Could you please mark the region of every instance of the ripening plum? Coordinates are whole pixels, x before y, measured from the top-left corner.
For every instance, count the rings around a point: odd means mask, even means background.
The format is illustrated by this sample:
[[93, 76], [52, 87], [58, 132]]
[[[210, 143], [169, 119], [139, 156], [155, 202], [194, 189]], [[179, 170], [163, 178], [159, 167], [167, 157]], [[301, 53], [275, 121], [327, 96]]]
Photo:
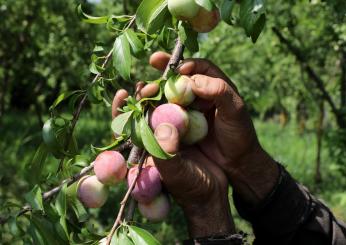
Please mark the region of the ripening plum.
[[115, 184], [119, 182], [125, 178], [127, 171], [126, 161], [125, 160], [121, 153], [120, 153], [116, 151], [104, 151], [97, 156], [94, 163], [94, 171], [99, 181], [103, 183], [104, 184]]
[[77, 196], [80, 201], [81, 201], [83, 205], [89, 208], [98, 208], [104, 205], [108, 197], [108, 191], [107, 187], [100, 182], [95, 175], [92, 176], [88, 175], [80, 179], [77, 186]]
[[[132, 194], [133, 198], [142, 203], [148, 203], [154, 200], [154, 198], [160, 194], [162, 188], [160, 175], [159, 172], [155, 166], [147, 166], [142, 169], [142, 170], [140, 175], [137, 180], [136, 184], [131, 194]], [[135, 166], [130, 169], [127, 177], [128, 185], [129, 187], [135, 178], [138, 172], [138, 166]]]
[[150, 124], [153, 130], [155, 130], [159, 125], [163, 123], [167, 123], [171, 124], [176, 127], [181, 137], [185, 134], [188, 128], [189, 122], [189, 120], [187, 112], [180, 106], [175, 104], [169, 103], [165, 104], [163, 104], [157, 107], [152, 113], [150, 119]]
[[190, 19], [194, 17], [198, 14], [199, 9], [202, 8], [194, 1], [196, 0], [168, 0], [168, 8], [171, 14], [178, 19], [185, 20]]
[[208, 123], [203, 113], [200, 112], [195, 110], [190, 110], [189, 112], [188, 110], [189, 122], [189, 128], [187, 132], [182, 139], [182, 142], [189, 145], [196, 143], [204, 138], [208, 133]]
[[193, 30], [200, 33], [204, 33], [209, 32], [215, 28], [218, 24], [220, 20], [220, 16], [219, 11], [220, 10], [216, 9], [209, 11], [201, 7], [197, 15], [189, 21], [191, 25]]
[[193, 92], [191, 87], [191, 83], [193, 82], [190, 77], [184, 75], [180, 76], [176, 79], [169, 79], [166, 83], [164, 89], [165, 96], [170, 104], [171, 103], [177, 104], [182, 106], [186, 106], [192, 103], [195, 98], [195, 94]]
[[151, 202], [146, 204], [144, 203], [138, 203], [138, 207], [141, 214], [149, 220], [153, 222], [158, 222], [164, 220], [167, 216], [169, 212], [170, 206], [169, 200], [167, 196], [162, 193]]

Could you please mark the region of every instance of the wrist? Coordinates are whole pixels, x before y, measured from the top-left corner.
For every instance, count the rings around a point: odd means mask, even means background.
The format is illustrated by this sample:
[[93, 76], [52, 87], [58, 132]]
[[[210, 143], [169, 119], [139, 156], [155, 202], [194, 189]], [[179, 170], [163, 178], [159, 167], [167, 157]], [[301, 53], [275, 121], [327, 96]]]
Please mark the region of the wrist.
[[278, 178], [279, 172], [278, 167], [276, 163], [266, 151], [257, 143], [250, 152], [242, 157], [237, 164], [237, 168], [227, 171], [227, 174], [234, 191], [238, 193], [238, 194], [243, 200], [251, 205], [255, 205], [261, 202], [274, 188]]
[[193, 238], [204, 237], [218, 235], [235, 234], [235, 229], [233, 221], [231, 214], [228, 198], [222, 202], [218, 201], [211, 201], [202, 205], [190, 205], [189, 207], [183, 208], [185, 216], [187, 220], [188, 228], [190, 237]]

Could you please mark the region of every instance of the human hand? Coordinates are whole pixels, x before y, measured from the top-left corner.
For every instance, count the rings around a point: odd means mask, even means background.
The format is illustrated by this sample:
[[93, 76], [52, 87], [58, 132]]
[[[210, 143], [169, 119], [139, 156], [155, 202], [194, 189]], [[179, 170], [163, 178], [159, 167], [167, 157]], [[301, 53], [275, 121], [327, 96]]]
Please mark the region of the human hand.
[[[192, 86], [192, 90], [199, 98], [193, 103], [207, 115], [209, 127], [209, 134], [205, 139], [196, 146], [207, 158], [212, 160], [224, 169], [234, 189], [247, 201], [254, 204], [260, 202], [272, 189], [277, 177], [278, 173], [277, 167], [273, 160], [262, 148], [259, 143], [251, 118], [246, 110], [245, 105], [235, 86], [227, 76], [216, 66], [209, 61], [204, 59], [185, 59], [178, 69], [178, 73], [191, 76], [193, 81]], [[162, 52], [157, 52], [152, 55], [150, 59], [150, 65], [162, 71], [170, 59], [170, 55]]]
[[[182, 208], [188, 223], [189, 231], [191, 237], [203, 237], [213, 235], [222, 235], [235, 233], [234, 225], [231, 215], [228, 198], [228, 182], [226, 176], [216, 163], [207, 158], [201, 150], [195, 146], [187, 147], [183, 149], [179, 149], [179, 137], [177, 129], [173, 125], [167, 124], [161, 124], [156, 129], [154, 133], [157, 140], [161, 147], [166, 151], [176, 155], [172, 159], [166, 160], [156, 159], [150, 156], [146, 160], [145, 164], [151, 165], [155, 164], [161, 174], [162, 180], [165, 186], [175, 200]], [[144, 97], [151, 97], [157, 92], [158, 88], [156, 84], [149, 84], [145, 86], [143, 83], [138, 83], [136, 89], [137, 99]], [[118, 108], [123, 106], [128, 94], [125, 90], [119, 90], [116, 94], [113, 101], [112, 112], [113, 118], [119, 114]]]

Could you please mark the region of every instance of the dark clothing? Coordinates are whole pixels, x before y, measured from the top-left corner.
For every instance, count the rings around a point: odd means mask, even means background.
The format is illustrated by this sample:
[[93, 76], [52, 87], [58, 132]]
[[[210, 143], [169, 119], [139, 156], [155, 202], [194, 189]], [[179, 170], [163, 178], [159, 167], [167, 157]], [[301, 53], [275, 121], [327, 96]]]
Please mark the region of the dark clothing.
[[297, 183], [280, 164], [280, 176], [277, 184], [272, 192], [261, 204], [255, 208], [250, 207], [244, 202], [240, 198], [236, 193], [233, 194], [235, 205], [241, 217], [249, 221], [252, 225], [255, 236], [255, 245], [270, 245], [268, 244], [282, 245], [346, 245], [346, 225], [336, 219], [328, 208], [308, 191], [305, 187]]

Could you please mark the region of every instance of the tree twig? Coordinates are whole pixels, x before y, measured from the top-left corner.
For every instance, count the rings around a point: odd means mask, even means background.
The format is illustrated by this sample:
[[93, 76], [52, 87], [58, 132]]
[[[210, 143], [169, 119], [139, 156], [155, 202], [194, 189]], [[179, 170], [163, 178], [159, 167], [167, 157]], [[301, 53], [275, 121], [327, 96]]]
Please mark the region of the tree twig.
[[167, 78], [167, 76], [170, 70], [174, 70], [178, 67], [179, 63], [183, 58], [183, 54], [185, 46], [183, 44], [179, 38], [177, 38], [175, 46], [170, 59], [168, 63], [162, 76], [162, 78], [166, 80]]
[[[137, 179], [139, 176], [141, 172], [143, 164], [145, 159], [146, 153], [145, 151], [142, 151], [141, 156], [138, 163], [138, 171], [134, 179], [131, 183], [124, 197], [120, 203], [120, 208], [118, 212], [117, 216], [110, 232], [107, 237], [107, 245], [110, 245], [111, 243], [112, 238], [116, 230], [121, 222], [125, 208], [127, 202], [131, 194], [131, 193], [135, 186]], [[140, 150], [137, 146], [133, 146], [134, 151]], [[133, 162], [131, 158], [131, 153], [128, 162]], [[136, 157], [139, 155], [133, 154], [134, 157]]]
[[[85, 104], [86, 100], [88, 96], [88, 93], [85, 93], [78, 105], [77, 110], [74, 111], [70, 129], [69, 133], [67, 137], [67, 140], [64, 147], [64, 151], [68, 151], [68, 148], [71, 142], [73, 135], [74, 130], [80, 115], [82, 109]], [[112, 48], [107, 55], [102, 65], [100, 66], [103, 68], [106, 66], [109, 60], [112, 55], [114, 48]], [[65, 156], [63, 156], [59, 163], [58, 170], [58, 172], [62, 169], [63, 163], [65, 159]], [[101, 73], [100, 73], [96, 75], [95, 76], [91, 82], [91, 84], [93, 84], [101, 77]]]

